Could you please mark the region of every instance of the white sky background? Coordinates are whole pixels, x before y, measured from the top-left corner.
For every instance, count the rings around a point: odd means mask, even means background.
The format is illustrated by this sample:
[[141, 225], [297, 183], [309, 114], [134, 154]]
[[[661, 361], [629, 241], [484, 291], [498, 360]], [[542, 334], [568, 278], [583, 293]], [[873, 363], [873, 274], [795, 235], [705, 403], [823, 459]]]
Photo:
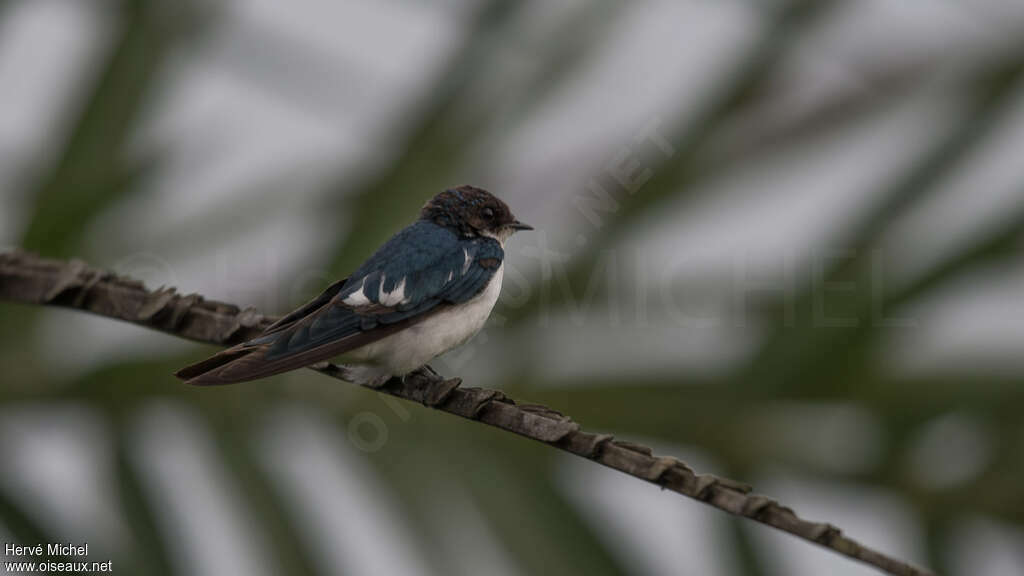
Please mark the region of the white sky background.
[[[413, 99], [454, 44], [468, 14], [463, 2], [234, 0], [226, 3], [226, 26], [212, 43], [176, 63], [157, 104], [158, 117], [138, 138], [141, 148], [169, 146], [174, 155], [145, 195], [114, 209], [90, 235], [90, 252], [109, 257], [154, 284], [167, 283], [214, 297], [283, 310], [296, 300], [281, 280], [307, 269], [331, 248], [332, 230], [347, 227], [315, 213], [323, 177], [386, 153], [389, 115]], [[485, 184], [506, 198], [523, 220], [536, 224], [559, 251], [572, 252], [578, 230], [565, 224], [579, 218], [572, 203], [594, 172], [662, 110], [698, 102], [715, 70], [726, 69], [757, 33], [760, 20], [748, 2], [663, 1], [628, 9], [594, 59], [526, 123], [491, 139]], [[864, 193], [912, 161], [955, 109], [942, 98], [941, 86], [928, 85], [835, 142], [763, 165], [741, 166], [709, 184], [713, 192], [695, 205], [666, 210], [620, 249], [665, 266], [684, 283], [731, 277], [738, 261], [769, 269], [804, 255], [871, 199]], [[873, 62], [961, 61], [1012, 42], [1024, 25], [1024, 4], [1013, 0], [923, 0], [909, 1], [865, 0], [848, 4], [829, 25], [801, 43], [785, 69], [783, 96], [770, 114], [786, 117], [836, 92], [861, 88], [866, 64]], [[16, 246], [28, 207], [16, 193], [26, 174], [46, 167], [61, 130], [67, 99], [106, 44], [105, 23], [94, 16], [87, 1], [35, 0], [13, 3], [0, 26], [0, 246]], [[1015, 273], [966, 280], [913, 310], [926, 330], [894, 334], [890, 364], [901, 373], [939, 373], [976, 359], [1019, 367], [1024, 330], [1020, 321], [1024, 266]], [[544, 374], [558, 379], [650, 367], [715, 373], [755, 348], [756, 333], [736, 329], [726, 304], [712, 298], [699, 309], [702, 320], [622, 327], [646, 353], [629, 359], [593, 352], [616, 349], [600, 322], [582, 336], [570, 317], [556, 315], [536, 348]], [[905, 274], [913, 273], [994, 222], [1024, 194], [1024, 96], [1021, 107], [931, 202], [885, 239], [884, 250]], [[86, 316], [64, 314], [43, 329], [40, 340], [62, 350], [56, 370], [76, 370], [113, 359], [154, 354], [173, 345], [165, 338]], [[234, 223], [248, 231], [215, 247], [169, 244], [179, 226], [209, 209], [243, 200], [256, 202], [268, 217]], [[313, 73], [294, 65], [280, 93], [260, 84], [260, 65], [287, 67], [304, 61], [265, 64], [244, 51], [253, 38], [298, 43]], [[511, 265], [532, 272], [527, 252], [538, 240], [525, 236], [511, 245]], [[471, 358], [463, 374], [482, 382], [483, 364], [496, 358], [492, 348]], [[821, 497], [820, 517], [845, 517], [847, 510], [831, 505], [844, 497]], [[625, 488], [611, 478], [594, 483], [595, 497]], [[642, 573], [654, 573], [679, 550], [665, 549]], [[834, 558], [808, 555], [808, 566], [826, 566]], [[898, 543], [897, 553], [917, 554], [913, 543]], [[658, 501], [650, 501], [650, 515], [668, 514]], [[160, 420], [171, 429], [181, 424], [174, 414]], [[197, 464], [196, 477], [219, 481]], [[800, 486], [799, 480], [782, 479], [779, 487]], [[667, 343], [685, 342], [685, 354]], [[103, 229], [116, 221], [118, 235]], [[268, 294], [250, 286], [274, 286]]]

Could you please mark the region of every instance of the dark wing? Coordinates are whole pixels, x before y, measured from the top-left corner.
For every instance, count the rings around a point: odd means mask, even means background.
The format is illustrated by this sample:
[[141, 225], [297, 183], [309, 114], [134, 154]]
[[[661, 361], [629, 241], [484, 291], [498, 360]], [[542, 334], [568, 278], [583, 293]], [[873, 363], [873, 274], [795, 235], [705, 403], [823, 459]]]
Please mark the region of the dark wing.
[[176, 374], [192, 384], [223, 384], [257, 379], [323, 361], [378, 340], [416, 323], [449, 306], [465, 302], [481, 292], [499, 267], [504, 255], [501, 246], [492, 239], [465, 240], [429, 223], [416, 223], [388, 242], [347, 281], [333, 285], [319, 297], [277, 322], [262, 336], [222, 352], [207, 360], [183, 369]]
[[[294, 325], [303, 318], [318, 311], [339, 293], [348, 279], [346, 278], [331, 285], [315, 298], [274, 322], [263, 331], [264, 336], [282, 331]], [[257, 338], [223, 351], [207, 359], [178, 370], [175, 374], [179, 378], [190, 381], [202, 375], [210, 373], [212, 377], [212, 371], [252, 352], [252, 344], [261, 338]]]
[[332, 284], [319, 295], [305, 304], [281, 318], [266, 328], [263, 333], [264, 335], [278, 332], [291, 326], [304, 317], [316, 311], [331, 300], [341, 291], [348, 279], [347, 278]]

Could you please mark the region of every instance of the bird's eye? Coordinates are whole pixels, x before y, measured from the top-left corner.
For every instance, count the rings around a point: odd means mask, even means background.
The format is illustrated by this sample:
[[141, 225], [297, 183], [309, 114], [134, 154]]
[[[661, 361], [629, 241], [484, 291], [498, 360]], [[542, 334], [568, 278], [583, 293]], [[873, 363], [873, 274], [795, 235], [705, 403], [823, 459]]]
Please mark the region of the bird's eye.
[[485, 208], [483, 211], [483, 216], [488, 220], [489, 220], [493, 219], [495, 215], [494, 212], [491, 208]]

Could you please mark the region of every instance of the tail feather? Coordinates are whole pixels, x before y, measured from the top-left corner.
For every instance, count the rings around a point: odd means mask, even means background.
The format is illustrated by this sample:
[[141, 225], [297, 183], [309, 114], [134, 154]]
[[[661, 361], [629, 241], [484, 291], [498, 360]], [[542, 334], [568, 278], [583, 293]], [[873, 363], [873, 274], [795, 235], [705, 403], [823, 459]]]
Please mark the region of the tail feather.
[[[207, 359], [180, 369], [175, 375], [193, 385], [219, 385], [244, 382], [278, 374], [313, 364], [333, 357], [351, 348], [353, 344], [361, 342], [359, 335], [355, 338], [348, 338], [327, 342], [320, 346], [301, 352], [268, 359], [267, 355], [273, 342], [263, 337], [221, 352]], [[278, 337], [290, 335], [289, 331], [274, 334]]]
[[175, 376], [190, 384], [203, 385], [221, 383], [215, 376], [222, 369], [231, 363], [254, 352], [254, 348], [235, 347], [218, 353], [211, 357], [199, 362], [186, 366], [175, 372]]

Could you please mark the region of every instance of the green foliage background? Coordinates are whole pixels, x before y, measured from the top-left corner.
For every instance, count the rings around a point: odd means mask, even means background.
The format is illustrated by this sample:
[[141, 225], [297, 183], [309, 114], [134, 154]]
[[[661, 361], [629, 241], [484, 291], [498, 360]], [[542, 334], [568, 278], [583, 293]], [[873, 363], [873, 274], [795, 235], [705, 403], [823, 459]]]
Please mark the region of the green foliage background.
[[[914, 163], [865, 196], [874, 199], [835, 230], [830, 246], [853, 255], [820, 272], [826, 281], [871, 285], [873, 249], [905, 218], [943, 188], [1021, 102], [1022, 52], [1001, 48], [947, 78], [925, 66], [905, 66], [870, 87], [752, 138], [727, 138], [738, 122], [769, 99], [787, 53], [837, 9], [836, 2], [794, 1], [763, 9], [763, 29], [730, 70], [720, 73], [695, 114], [691, 106], [657, 112], [677, 153], [652, 169], [653, 176], [636, 195], [617, 195], [621, 205], [567, 264], [568, 291], [551, 276], [532, 278], [534, 297], [519, 306], [502, 306], [502, 343], [525, 357], [495, 379], [510, 396], [562, 409], [588, 428], [668, 446], [690, 446], [715, 462], [715, 472], [747, 480], [779, 467], [824, 484], [871, 487], [896, 496], [921, 524], [928, 563], [941, 573], [955, 573], [950, 547], [962, 522], [982, 517], [1019, 532], [1024, 521], [1024, 385], [1020, 371], [971, 366], [949, 377], [895, 378], [881, 366], [885, 331], [867, 321], [852, 329], [823, 329], [815, 320], [820, 305], [839, 315], [866, 317], [876, 305], [897, 314], [976, 274], [1010, 274], [1021, 265], [1024, 199], [983, 235], [972, 236], [904, 284], [887, 289], [880, 304], [871, 290], [819, 292], [811, 269], [800, 271], [792, 299], [766, 293], [753, 308], [764, 334], [755, 353], [720, 375], [636, 371], [629, 379], [550, 380], [527, 362], [531, 339], [545, 327], [538, 316], [571, 304], [572, 295], [584, 294], [603, 255], [662, 211], [693, 205], [715, 188], [705, 185], [740, 164], [772, 161], [827, 141], [890, 107], [920, 86], [941, 76], [957, 112], [941, 119], [945, 126]], [[174, 353], [114, 362], [81, 374], [53, 371], [40, 343], [40, 319], [61, 313], [0, 304], [3, 378], [0, 394], [3, 415], [38, 407], [82, 407], [99, 422], [107, 440], [114, 514], [124, 529], [116, 533], [71, 534], [26, 492], [10, 482], [0, 485], [0, 525], [21, 542], [94, 540], [125, 574], [184, 574], [190, 571], [153, 482], [129, 446], [154, 399], [180, 408], [209, 442], [247, 516], [265, 537], [259, 545], [272, 561], [271, 574], [334, 574], [344, 568], [326, 565], [309, 539], [308, 516], [273, 478], [257, 444], [283, 406], [331, 431], [344, 443], [356, 415], [370, 413], [384, 421], [388, 441], [381, 450], [357, 453], [408, 529], [431, 574], [457, 573], [460, 563], [446, 549], [438, 516], [452, 490], [469, 499], [518, 572], [535, 574], [640, 574], [556, 481], [565, 457], [534, 444], [410, 405], [397, 410], [375, 394], [303, 373], [215, 391], [188, 389], [168, 376], [174, 369], [211, 351], [179, 345]], [[463, 28], [447, 62], [435, 71], [413, 107], [395, 114], [390, 149], [379, 165], [360, 171], [347, 166], [322, 184], [330, 200], [316, 210], [351, 225], [315, 267], [340, 278], [411, 217], [429, 194], [484, 170], [493, 137], [537, 114], [606, 43], [613, 23], [634, 7], [619, 2], [579, 2], [537, 41], [537, 60], [496, 98], [482, 103], [479, 97], [502, 74], [503, 46], [519, 34], [531, 3], [483, 1]], [[155, 91], [168, 90], [167, 66], [217, 33], [218, 6], [187, 1], [118, 0], [99, 4], [114, 36], [100, 66], [83, 77], [51, 165], [25, 182], [17, 194], [28, 207], [19, 246], [49, 257], [83, 257], [102, 267], [119, 256], [90, 251], [83, 237], [104, 216], [141, 194], [168, 157], [161, 149], [139, 155], [133, 140], [151, 110]], [[987, 460], [982, 471], [948, 487], [924, 486], [912, 472], [912, 455], [922, 432], [949, 415], [965, 415], [985, 431]], [[289, 207], [281, 184], [302, 167], [286, 167], [244, 206], [215, 207], [179, 233], [184, 249], [228, 243]], [[882, 448], [876, 463], [850, 471], [835, 467], [808, 448], [822, 422], [847, 407], [869, 416]], [[741, 574], [773, 574], [779, 564], [751, 541], [752, 528], [735, 524], [716, 532], [716, 540]], [[0, 1], [0, 21], [13, 4]]]

